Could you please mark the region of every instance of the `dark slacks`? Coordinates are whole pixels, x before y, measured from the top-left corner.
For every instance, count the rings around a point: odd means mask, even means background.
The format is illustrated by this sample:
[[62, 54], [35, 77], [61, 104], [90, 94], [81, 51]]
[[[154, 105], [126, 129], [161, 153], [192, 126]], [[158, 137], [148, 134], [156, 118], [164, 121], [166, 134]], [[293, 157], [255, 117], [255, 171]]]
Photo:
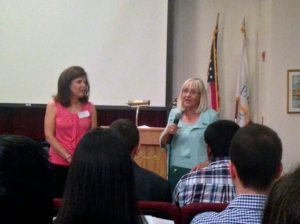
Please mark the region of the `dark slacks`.
[[65, 186], [65, 184], [69, 168], [69, 166], [65, 166], [53, 164], [51, 164], [52, 176], [53, 195], [53, 198], [62, 198]]

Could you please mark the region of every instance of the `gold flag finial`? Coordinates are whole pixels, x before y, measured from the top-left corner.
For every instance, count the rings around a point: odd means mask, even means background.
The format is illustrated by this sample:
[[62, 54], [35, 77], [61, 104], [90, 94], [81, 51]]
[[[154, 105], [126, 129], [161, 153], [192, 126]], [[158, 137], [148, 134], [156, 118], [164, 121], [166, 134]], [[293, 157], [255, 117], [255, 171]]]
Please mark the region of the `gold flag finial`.
[[246, 32], [245, 21], [245, 17], [244, 17], [241, 29], [241, 31], [244, 35], [246, 38]]
[[218, 33], [218, 29], [219, 17], [220, 13], [218, 13], [217, 16], [216, 24], [214, 32], [214, 36]]

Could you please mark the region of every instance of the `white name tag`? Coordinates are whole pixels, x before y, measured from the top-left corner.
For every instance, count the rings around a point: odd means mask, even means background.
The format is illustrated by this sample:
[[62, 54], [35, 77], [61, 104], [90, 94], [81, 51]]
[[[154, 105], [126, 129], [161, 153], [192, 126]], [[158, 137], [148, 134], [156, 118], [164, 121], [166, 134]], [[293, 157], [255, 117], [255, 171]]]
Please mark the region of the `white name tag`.
[[89, 111], [80, 111], [82, 112], [78, 112], [78, 117], [81, 118], [85, 118], [90, 116], [90, 115]]

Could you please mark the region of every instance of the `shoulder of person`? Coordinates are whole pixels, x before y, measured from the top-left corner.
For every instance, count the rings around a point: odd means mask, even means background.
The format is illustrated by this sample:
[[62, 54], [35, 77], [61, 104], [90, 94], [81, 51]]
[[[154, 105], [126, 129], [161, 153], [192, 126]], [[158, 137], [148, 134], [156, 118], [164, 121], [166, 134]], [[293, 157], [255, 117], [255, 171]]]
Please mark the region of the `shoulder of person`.
[[162, 177], [155, 173], [151, 171], [137, 165], [136, 167], [136, 171], [137, 170], [141, 173], [144, 178], [148, 178], [150, 182], [157, 182], [161, 184], [163, 183], [167, 183], [168, 185], [168, 181]]
[[88, 104], [92, 106], [95, 106], [93, 102], [89, 101], [87, 101], [87, 105]]
[[177, 108], [173, 108], [169, 113], [168, 118], [168, 124], [173, 123], [173, 121], [175, 118], [176, 114], [181, 113], [183, 112], [181, 111], [176, 107]]
[[47, 106], [55, 106], [56, 103], [54, 99], [51, 99], [47, 104]]
[[56, 109], [57, 102], [53, 99], [51, 99], [47, 104], [47, 109], [53, 109], [51, 110]]
[[214, 120], [212, 121], [217, 120], [219, 119], [219, 114], [218, 112], [214, 110], [209, 108], [210, 109], [205, 110], [207, 111], [202, 112], [203, 118], [209, 121]]
[[168, 181], [159, 175], [151, 171], [150, 171], [152, 174], [152, 180], [162, 185], [167, 185], [170, 183]]
[[182, 112], [183, 111], [178, 110], [180, 109], [176, 107], [177, 108], [174, 108], [170, 111], [169, 116], [170, 117], [175, 117], [175, 115]]
[[87, 108], [91, 109], [95, 108], [94, 104], [92, 102], [88, 101], [82, 104], [83, 109], [84, 108]]

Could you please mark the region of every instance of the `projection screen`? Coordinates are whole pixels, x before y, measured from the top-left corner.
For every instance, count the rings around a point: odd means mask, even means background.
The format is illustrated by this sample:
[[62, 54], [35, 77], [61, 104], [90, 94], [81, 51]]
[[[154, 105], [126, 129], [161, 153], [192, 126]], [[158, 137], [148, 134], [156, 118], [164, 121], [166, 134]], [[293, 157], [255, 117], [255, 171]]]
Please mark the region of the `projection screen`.
[[48, 0], [44, 1], [30, 0], [25, 1], [19, 0], [12, 0], [8, 1], [0, 0], [1, 4], [0, 15], [0, 56], [1, 60], [0, 103], [27, 104], [46, 104], [56, 92], [58, 78], [63, 69], [73, 65], [80, 65], [87, 71], [91, 87], [91, 95], [90, 100], [96, 105], [103, 105], [120, 106], [125, 105], [128, 100], [137, 99], [149, 99], [152, 106], [165, 106], [166, 96], [166, 62], [167, 40], [167, 22], [168, 0]]

